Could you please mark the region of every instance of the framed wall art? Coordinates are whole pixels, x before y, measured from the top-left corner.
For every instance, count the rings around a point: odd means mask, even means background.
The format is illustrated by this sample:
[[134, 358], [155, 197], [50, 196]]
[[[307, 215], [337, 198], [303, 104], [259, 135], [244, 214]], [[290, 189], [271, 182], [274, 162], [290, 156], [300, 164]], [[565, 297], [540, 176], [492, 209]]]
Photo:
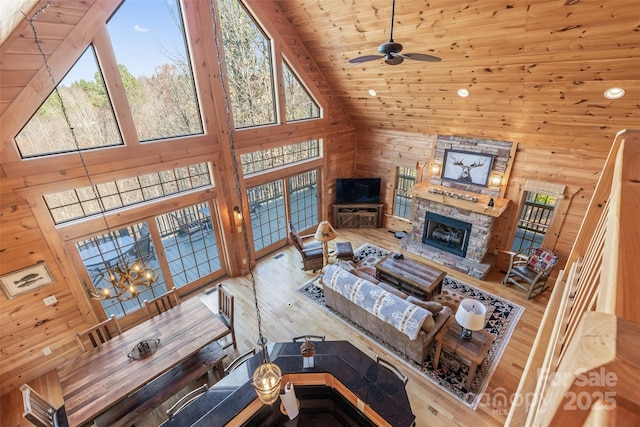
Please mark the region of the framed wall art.
[[19, 270], [18, 270], [0, 277], [0, 284], [8, 299], [11, 299], [21, 294], [29, 292], [37, 288], [53, 283], [53, 279], [45, 263], [44, 262]]
[[441, 178], [444, 180], [454, 181], [472, 185], [487, 187], [489, 177], [493, 164], [494, 156], [490, 154], [477, 153], [447, 149], [444, 154], [443, 169]]

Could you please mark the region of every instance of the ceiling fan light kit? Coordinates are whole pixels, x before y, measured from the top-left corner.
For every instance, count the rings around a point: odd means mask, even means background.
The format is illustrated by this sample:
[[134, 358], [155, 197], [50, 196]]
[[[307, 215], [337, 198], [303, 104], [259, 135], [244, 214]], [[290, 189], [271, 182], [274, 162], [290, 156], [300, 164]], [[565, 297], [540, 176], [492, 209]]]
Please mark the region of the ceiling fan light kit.
[[384, 62], [389, 65], [397, 65], [402, 63], [406, 59], [431, 62], [437, 62], [442, 60], [438, 57], [420, 53], [416, 53], [400, 54], [403, 48], [402, 44], [398, 43], [393, 40], [393, 34], [395, 10], [395, 0], [392, 1], [391, 23], [389, 40], [379, 46], [378, 51], [381, 55], [366, 55], [354, 58], [348, 61], [351, 63], [360, 63], [385, 58]]

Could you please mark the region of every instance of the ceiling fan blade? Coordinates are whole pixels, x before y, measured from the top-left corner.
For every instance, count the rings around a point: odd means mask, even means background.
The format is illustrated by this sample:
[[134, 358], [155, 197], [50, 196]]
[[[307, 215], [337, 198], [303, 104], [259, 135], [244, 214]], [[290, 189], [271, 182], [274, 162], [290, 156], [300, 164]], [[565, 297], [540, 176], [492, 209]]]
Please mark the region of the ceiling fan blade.
[[441, 58], [430, 55], [418, 53], [408, 53], [404, 54], [398, 54], [398, 55], [409, 59], [422, 61], [437, 62], [441, 61]]
[[351, 59], [347, 62], [354, 63], [360, 63], [374, 60], [379, 59], [384, 57], [384, 55], [364, 55], [366, 56], [362, 56], [355, 58]]

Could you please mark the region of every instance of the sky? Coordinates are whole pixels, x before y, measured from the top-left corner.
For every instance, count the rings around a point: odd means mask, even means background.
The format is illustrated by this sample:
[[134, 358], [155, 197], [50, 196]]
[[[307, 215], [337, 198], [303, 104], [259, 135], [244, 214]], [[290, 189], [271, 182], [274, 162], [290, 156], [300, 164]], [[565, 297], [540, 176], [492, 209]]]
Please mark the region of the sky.
[[[132, 74], [137, 77], [144, 75], [151, 76], [156, 66], [170, 62], [166, 55], [161, 52], [162, 48], [174, 54], [179, 52], [181, 56], [185, 56], [185, 46], [183, 37], [171, 16], [169, 8], [177, 15], [178, 8], [174, 0], [126, 0], [110, 20], [107, 26], [118, 63], [125, 65]], [[97, 63], [89, 48], [81, 57], [64, 79], [63, 84], [68, 85], [72, 82], [82, 79], [92, 80], [97, 70]]]

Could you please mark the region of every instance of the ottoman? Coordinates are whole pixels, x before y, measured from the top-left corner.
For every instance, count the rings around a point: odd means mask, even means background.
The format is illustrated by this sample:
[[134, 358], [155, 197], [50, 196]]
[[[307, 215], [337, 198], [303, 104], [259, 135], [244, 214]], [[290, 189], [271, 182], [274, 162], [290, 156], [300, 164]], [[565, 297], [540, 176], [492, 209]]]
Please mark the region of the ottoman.
[[335, 255], [337, 259], [341, 259], [347, 261], [354, 261], [354, 255], [352, 246], [350, 242], [336, 242], [335, 245]]

